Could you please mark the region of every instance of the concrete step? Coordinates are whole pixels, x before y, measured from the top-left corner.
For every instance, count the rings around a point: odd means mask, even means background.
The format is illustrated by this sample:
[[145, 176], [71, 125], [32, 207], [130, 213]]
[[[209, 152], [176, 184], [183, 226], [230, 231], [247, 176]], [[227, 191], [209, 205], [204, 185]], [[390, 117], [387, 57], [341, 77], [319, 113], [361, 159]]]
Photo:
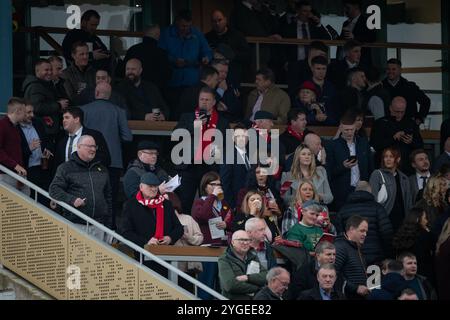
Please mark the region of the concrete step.
[[5, 268], [0, 265], [0, 300], [53, 300], [53, 298], [27, 281], [22, 278], [9, 270]]

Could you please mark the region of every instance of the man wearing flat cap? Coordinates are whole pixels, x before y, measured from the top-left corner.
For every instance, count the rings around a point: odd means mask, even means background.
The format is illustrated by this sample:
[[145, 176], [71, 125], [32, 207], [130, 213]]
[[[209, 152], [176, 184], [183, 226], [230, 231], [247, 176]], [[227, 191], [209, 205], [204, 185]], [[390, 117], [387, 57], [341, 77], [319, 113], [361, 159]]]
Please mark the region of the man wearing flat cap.
[[171, 202], [165, 199], [159, 192], [158, 188], [160, 181], [156, 175], [150, 172], [143, 174], [140, 180], [139, 191], [136, 196], [128, 200], [124, 205], [122, 222], [120, 233], [126, 238], [141, 247], [147, 245], [173, 245], [184, 234], [183, 227], [176, 215]]
[[[133, 198], [139, 190], [139, 187], [141, 176], [147, 172], [150, 172], [157, 176], [161, 183], [170, 179], [166, 171], [159, 166], [158, 161], [159, 150], [160, 148], [158, 144], [152, 141], [142, 141], [138, 143], [137, 152], [137, 157], [135, 160], [131, 161], [123, 178], [123, 185], [125, 194], [128, 199]], [[164, 190], [160, 190], [161, 193]]]

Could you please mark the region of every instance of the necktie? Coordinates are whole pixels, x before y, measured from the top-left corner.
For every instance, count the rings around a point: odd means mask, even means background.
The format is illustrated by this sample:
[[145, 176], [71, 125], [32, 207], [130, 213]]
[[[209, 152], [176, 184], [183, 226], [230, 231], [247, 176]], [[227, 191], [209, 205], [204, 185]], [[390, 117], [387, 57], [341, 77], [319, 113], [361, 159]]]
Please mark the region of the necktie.
[[[308, 33], [306, 27], [306, 23], [302, 23], [301, 27], [302, 35], [302, 39], [309, 39]], [[304, 44], [305, 60], [308, 56], [309, 47], [305, 45]]]
[[247, 170], [250, 170], [250, 165], [246, 154], [242, 154], [243, 158], [244, 158], [245, 164]]
[[427, 177], [426, 176], [422, 176], [420, 177], [422, 180], [422, 189], [424, 189], [426, 185], [427, 181]]
[[75, 137], [75, 135], [70, 135], [69, 138], [69, 144], [67, 158], [69, 161], [73, 150], [73, 144]]

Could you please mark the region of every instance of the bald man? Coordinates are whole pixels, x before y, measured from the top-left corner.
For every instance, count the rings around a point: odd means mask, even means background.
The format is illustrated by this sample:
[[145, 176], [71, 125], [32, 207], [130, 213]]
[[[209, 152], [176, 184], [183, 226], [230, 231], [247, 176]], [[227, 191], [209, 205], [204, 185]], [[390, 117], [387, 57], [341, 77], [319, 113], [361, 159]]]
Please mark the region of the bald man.
[[218, 261], [219, 277], [220, 283], [222, 290], [222, 294], [229, 299], [250, 300], [266, 283], [267, 269], [261, 264], [255, 251], [250, 245], [251, 241], [249, 234], [246, 231], [240, 230], [233, 233], [231, 244]]
[[375, 160], [379, 165], [381, 158], [381, 154], [384, 149], [391, 146], [396, 147], [401, 153], [401, 169], [405, 174], [410, 175], [414, 173], [414, 171], [409, 162], [408, 158], [412, 151], [416, 149], [423, 148], [423, 142], [419, 128], [415, 121], [409, 117], [405, 116], [407, 104], [405, 98], [398, 96], [393, 99], [389, 108], [390, 115], [376, 120], [371, 132], [370, 142], [372, 146], [376, 151], [376, 156]]
[[[111, 156], [111, 163], [109, 169], [113, 198], [114, 202], [117, 198], [121, 174], [123, 169], [122, 154], [122, 143], [132, 141], [132, 134], [128, 126], [126, 115], [125, 111], [116, 105], [109, 101], [111, 94], [111, 86], [106, 82], [101, 82], [96, 86], [95, 93], [96, 100], [79, 108], [83, 109], [84, 117], [83, 125], [99, 131], [103, 134]], [[118, 205], [117, 203], [113, 203], [113, 226], [115, 227], [115, 211]]]
[[126, 64], [125, 78], [118, 86], [118, 91], [125, 97], [130, 113], [131, 120], [162, 121], [167, 120], [169, 112], [167, 105], [162, 96], [157, 86], [150, 82], [143, 80], [142, 77], [144, 71], [143, 66], [140, 60], [132, 57]]

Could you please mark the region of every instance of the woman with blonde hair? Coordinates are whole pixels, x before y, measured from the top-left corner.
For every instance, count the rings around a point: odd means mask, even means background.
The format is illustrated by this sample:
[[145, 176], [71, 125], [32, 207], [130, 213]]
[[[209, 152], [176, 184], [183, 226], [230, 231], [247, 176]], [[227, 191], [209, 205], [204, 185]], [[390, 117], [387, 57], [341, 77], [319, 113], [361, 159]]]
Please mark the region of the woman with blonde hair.
[[316, 164], [315, 158], [311, 150], [305, 145], [301, 144], [296, 150], [294, 154], [292, 167], [290, 172], [286, 173], [283, 173], [281, 181], [281, 191], [282, 197], [286, 206], [289, 206], [293, 197], [298, 189], [300, 180], [310, 180], [315, 188], [318, 199], [316, 200], [326, 204], [332, 203], [333, 199], [327, 176], [326, 169], [321, 166], [317, 167]]
[[439, 175], [430, 177], [427, 182], [423, 192], [422, 199], [416, 203], [417, 205], [423, 207], [427, 214], [427, 218], [431, 226], [433, 226], [436, 219], [438, 217], [446, 211], [447, 205], [446, 193], [448, 188], [448, 184], [446, 178]]

